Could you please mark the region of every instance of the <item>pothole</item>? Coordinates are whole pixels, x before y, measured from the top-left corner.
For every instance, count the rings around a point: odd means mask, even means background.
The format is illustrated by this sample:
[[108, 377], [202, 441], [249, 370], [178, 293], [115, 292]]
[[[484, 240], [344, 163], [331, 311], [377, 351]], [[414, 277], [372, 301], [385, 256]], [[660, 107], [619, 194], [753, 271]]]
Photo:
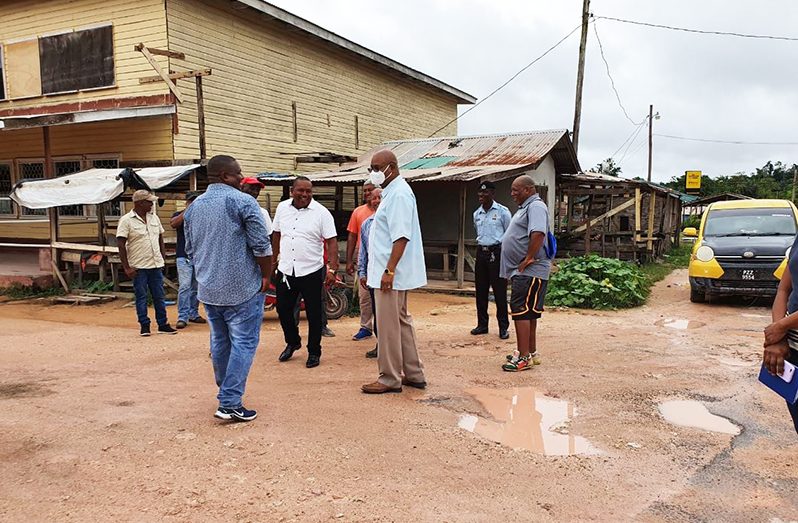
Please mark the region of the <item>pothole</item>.
[[741, 431], [740, 427], [736, 425], [727, 419], [711, 413], [704, 404], [698, 401], [690, 400], [668, 400], [659, 404], [659, 410], [661, 414], [669, 423], [680, 426], [700, 429], [702, 430], [727, 434], [734, 436], [739, 435]]
[[458, 427], [490, 440], [515, 449], [523, 449], [549, 456], [594, 455], [601, 453], [587, 439], [571, 434], [568, 425], [573, 417], [577, 415], [576, 409], [570, 402], [546, 396], [542, 393], [530, 387], [508, 389], [475, 388], [465, 391], [478, 400], [490, 415], [491, 419], [471, 414], [461, 414], [458, 420]]
[[696, 320], [682, 319], [667, 318], [656, 321], [655, 324], [660, 327], [664, 327], [679, 330], [686, 330], [699, 328], [707, 325], [703, 322], [697, 321]]

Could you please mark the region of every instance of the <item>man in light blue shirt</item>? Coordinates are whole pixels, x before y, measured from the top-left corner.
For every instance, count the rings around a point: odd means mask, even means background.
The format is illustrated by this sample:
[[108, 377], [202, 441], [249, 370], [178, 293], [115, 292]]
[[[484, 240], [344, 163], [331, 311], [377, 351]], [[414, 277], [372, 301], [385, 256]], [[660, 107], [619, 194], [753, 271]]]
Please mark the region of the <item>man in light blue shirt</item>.
[[263, 317], [264, 293], [270, 281], [272, 249], [263, 216], [256, 200], [239, 189], [242, 178], [240, 164], [230, 156], [218, 155], [209, 160], [207, 167], [210, 184], [206, 192], [197, 198], [185, 213], [184, 228], [186, 254], [194, 263], [198, 288], [198, 299], [205, 305], [210, 331], [211, 354], [218, 391], [219, 407], [214, 416], [225, 420], [250, 421], [256, 418], [256, 411], [244, 408], [242, 401], [248, 375], [258, 344]]
[[495, 300], [500, 339], [509, 339], [509, 322], [507, 304], [507, 280], [499, 276], [501, 261], [501, 241], [511, 221], [511, 215], [509, 209], [494, 200], [495, 186], [492, 182], [482, 182], [479, 187], [478, 194], [480, 205], [473, 213], [474, 226], [476, 231], [477, 250], [475, 269], [476, 302], [478, 323], [476, 327], [470, 331], [472, 335], [488, 334], [489, 317], [488, 312], [489, 292], [492, 287]]
[[375, 185], [383, 187], [381, 203], [374, 216], [369, 238], [367, 285], [375, 289], [375, 314], [377, 318], [379, 352], [378, 357], [379, 377], [377, 381], [362, 386], [363, 393], [380, 394], [388, 392], [401, 392], [403, 385], [422, 389], [426, 387], [423, 365], [417, 351], [415, 330], [407, 308], [407, 291], [424, 286], [427, 282], [422, 240], [415, 195], [409, 185], [400, 175], [396, 157], [390, 150], [382, 150], [373, 155], [370, 166], [371, 178]]

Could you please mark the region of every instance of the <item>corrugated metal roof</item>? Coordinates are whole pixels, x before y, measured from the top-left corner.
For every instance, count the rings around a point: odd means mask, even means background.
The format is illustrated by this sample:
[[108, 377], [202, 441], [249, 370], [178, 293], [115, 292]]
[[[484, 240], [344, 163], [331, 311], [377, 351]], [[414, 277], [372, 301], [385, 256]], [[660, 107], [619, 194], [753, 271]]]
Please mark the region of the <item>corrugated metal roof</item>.
[[[523, 171], [536, 168], [548, 154], [552, 156], [557, 174], [581, 171], [567, 130], [550, 130], [523, 133], [394, 141], [386, 142], [361, 156], [358, 162], [344, 165], [335, 170], [319, 172], [307, 175], [315, 182], [342, 184], [362, 183], [369, 177], [368, 168], [372, 155], [379, 150], [390, 149], [396, 155], [403, 177], [412, 182], [433, 181], [468, 181], [486, 179], [493, 181], [507, 178]], [[264, 182], [284, 182], [284, 180], [261, 177]]]

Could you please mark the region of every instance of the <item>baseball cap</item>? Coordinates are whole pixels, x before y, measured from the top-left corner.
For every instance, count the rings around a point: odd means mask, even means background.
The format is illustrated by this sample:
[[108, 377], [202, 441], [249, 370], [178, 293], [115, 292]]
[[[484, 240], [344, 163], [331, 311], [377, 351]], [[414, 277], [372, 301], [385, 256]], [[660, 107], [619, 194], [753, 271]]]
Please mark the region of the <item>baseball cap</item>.
[[246, 177], [241, 181], [241, 185], [258, 185], [262, 188], [266, 187], [265, 186], [261, 181], [254, 177]]
[[158, 197], [148, 191], [144, 190], [138, 190], [133, 193], [132, 200], [134, 202], [143, 201], [147, 200], [153, 202], [158, 202]]
[[482, 182], [479, 187], [479, 190], [495, 190], [495, 184], [492, 182]]

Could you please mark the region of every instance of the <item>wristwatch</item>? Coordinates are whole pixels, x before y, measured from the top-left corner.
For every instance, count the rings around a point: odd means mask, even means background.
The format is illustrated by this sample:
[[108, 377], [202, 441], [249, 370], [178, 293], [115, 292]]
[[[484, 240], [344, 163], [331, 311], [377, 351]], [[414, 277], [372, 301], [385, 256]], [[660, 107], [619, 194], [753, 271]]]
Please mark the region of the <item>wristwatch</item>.
[[394, 276], [396, 272], [390, 271], [387, 267], [384, 272], [384, 274], [391, 275], [389, 276]]

